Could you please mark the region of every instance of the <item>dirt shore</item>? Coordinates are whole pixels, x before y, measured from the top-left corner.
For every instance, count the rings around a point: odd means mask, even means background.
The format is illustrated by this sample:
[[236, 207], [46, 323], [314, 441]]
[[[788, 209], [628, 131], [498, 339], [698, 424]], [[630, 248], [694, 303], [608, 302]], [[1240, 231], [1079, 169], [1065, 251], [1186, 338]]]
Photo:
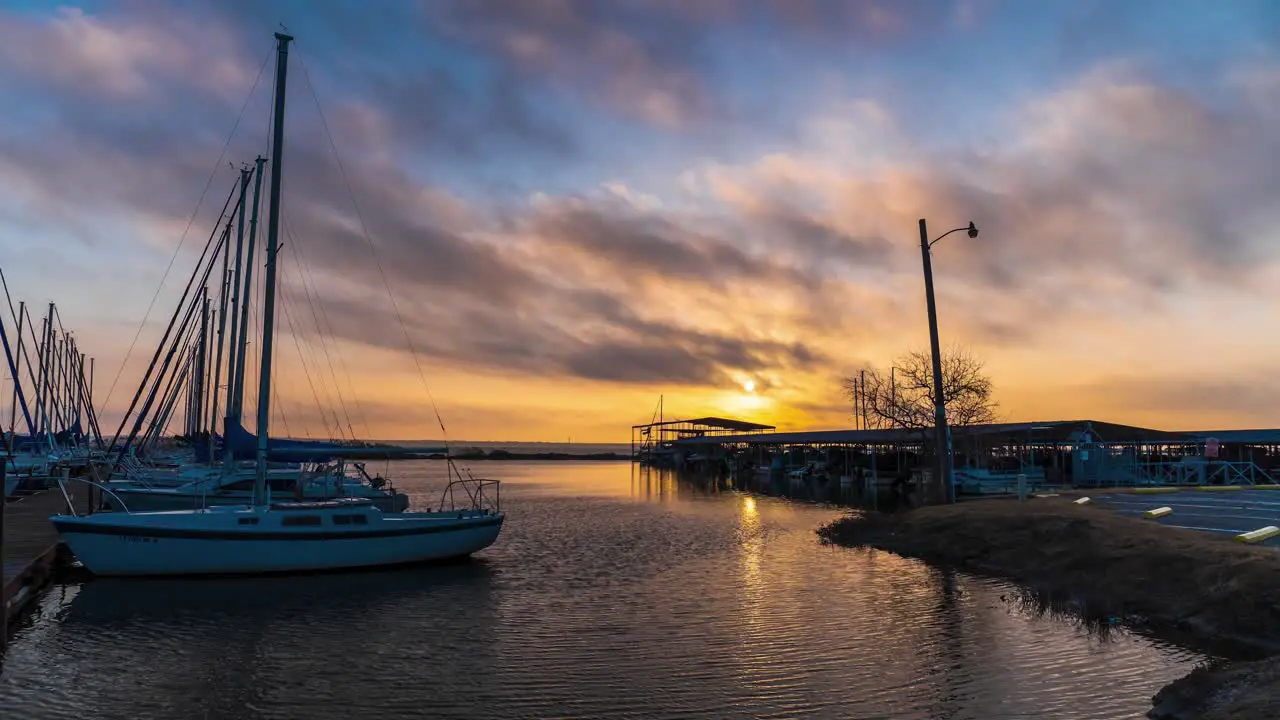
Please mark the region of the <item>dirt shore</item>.
[[1200, 669], [1162, 689], [1154, 699], [1151, 717], [1163, 720], [1280, 719], [1280, 550], [1235, 543], [1230, 537], [1168, 527], [1121, 516], [1102, 508], [1073, 505], [1068, 498], [1047, 498], [1028, 501], [992, 500], [922, 508], [901, 514], [843, 518], [819, 530], [821, 537], [838, 545], [872, 547], [974, 573], [1014, 580], [1058, 606], [1068, 606], [1089, 617], [1120, 617], [1131, 627], [1241, 661], [1214, 668]]

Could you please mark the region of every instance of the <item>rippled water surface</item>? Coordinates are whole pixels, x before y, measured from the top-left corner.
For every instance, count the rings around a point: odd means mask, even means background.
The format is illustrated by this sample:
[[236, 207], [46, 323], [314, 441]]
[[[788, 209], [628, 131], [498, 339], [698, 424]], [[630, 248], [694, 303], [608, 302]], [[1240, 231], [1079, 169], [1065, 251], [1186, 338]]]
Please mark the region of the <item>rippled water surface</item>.
[[[246, 580], [104, 580], [55, 588], [10, 644], [0, 674], [0, 707], [5, 718], [552, 718], [1142, 718], [1157, 688], [1190, 670], [1199, 657], [1118, 631], [1099, 636], [1064, 618], [1037, 616], [1004, 599], [1010, 589], [882, 553], [823, 547], [813, 530], [839, 513], [821, 507], [735, 493], [700, 490], [620, 463], [494, 463], [477, 463], [474, 469], [502, 480], [507, 524], [497, 544], [466, 564], [393, 571]], [[417, 502], [435, 501], [442, 465], [423, 462], [394, 464], [390, 472]]]

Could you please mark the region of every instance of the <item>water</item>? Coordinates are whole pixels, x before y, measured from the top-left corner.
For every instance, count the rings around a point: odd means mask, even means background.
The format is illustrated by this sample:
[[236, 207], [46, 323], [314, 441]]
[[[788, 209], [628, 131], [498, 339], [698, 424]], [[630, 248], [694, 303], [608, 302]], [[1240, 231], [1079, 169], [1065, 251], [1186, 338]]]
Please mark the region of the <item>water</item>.
[[[455, 440], [448, 443], [455, 453], [475, 449], [482, 450], [486, 452], [501, 451], [530, 454], [545, 453], [559, 453], [573, 455], [613, 454], [627, 456], [631, 454], [631, 445], [627, 443], [539, 442], [497, 441], [461, 441]], [[392, 440], [385, 443], [410, 449], [437, 449], [445, 445], [445, 441], [417, 440]]]
[[[1157, 688], [1191, 670], [1198, 656], [1119, 631], [1100, 635], [1067, 618], [1037, 615], [1006, 599], [1012, 589], [882, 553], [820, 546], [813, 530], [838, 512], [778, 499], [697, 490], [625, 463], [484, 463], [474, 469], [503, 480], [508, 523], [498, 543], [471, 563], [396, 571], [246, 580], [99, 581], [57, 587], [44, 598], [36, 616], [15, 635], [0, 671], [0, 704], [7, 719], [108, 718], [580, 718], [1140, 718]], [[416, 501], [437, 502], [441, 463], [393, 463], [393, 477]]]

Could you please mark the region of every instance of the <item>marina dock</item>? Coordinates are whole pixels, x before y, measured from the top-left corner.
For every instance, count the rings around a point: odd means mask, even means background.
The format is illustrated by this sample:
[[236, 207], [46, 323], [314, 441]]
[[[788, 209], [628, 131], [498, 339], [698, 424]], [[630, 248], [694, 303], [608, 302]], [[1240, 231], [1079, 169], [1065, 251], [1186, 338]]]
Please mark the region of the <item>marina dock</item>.
[[51, 578], [57, 556], [58, 537], [49, 517], [65, 509], [65, 500], [57, 488], [44, 490], [28, 496], [10, 500], [4, 507], [2, 548], [3, 552], [3, 581], [2, 596], [6, 624], [22, 610], [29, 601], [37, 597], [39, 589]]
[[[953, 476], [956, 494], [976, 497], [1073, 488], [1190, 487], [1213, 485], [1272, 485], [1280, 483], [1280, 429], [1197, 431], [1167, 431], [1089, 420], [953, 425]], [[845, 429], [790, 432], [759, 431], [728, 433], [698, 426], [680, 434], [668, 434], [642, 447], [649, 454], [636, 456], [636, 461], [664, 460], [667, 467], [694, 472], [721, 472], [721, 468], [748, 474], [759, 473], [801, 483], [834, 481], [851, 488], [863, 487], [868, 476], [877, 487], [909, 475], [912, 485], [940, 496], [929, 459], [934, 453], [927, 433], [920, 429], [898, 428]]]

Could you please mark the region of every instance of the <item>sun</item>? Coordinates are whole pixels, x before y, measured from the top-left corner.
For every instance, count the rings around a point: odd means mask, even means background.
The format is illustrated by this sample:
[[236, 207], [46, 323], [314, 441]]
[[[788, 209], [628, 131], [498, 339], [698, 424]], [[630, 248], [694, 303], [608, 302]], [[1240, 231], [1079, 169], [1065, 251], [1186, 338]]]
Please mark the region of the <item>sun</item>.
[[745, 392], [749, 393], [753, 393], [755, 390], [755, 382], [752, 380], [748, 380], [743, 383], [743, 388]]

